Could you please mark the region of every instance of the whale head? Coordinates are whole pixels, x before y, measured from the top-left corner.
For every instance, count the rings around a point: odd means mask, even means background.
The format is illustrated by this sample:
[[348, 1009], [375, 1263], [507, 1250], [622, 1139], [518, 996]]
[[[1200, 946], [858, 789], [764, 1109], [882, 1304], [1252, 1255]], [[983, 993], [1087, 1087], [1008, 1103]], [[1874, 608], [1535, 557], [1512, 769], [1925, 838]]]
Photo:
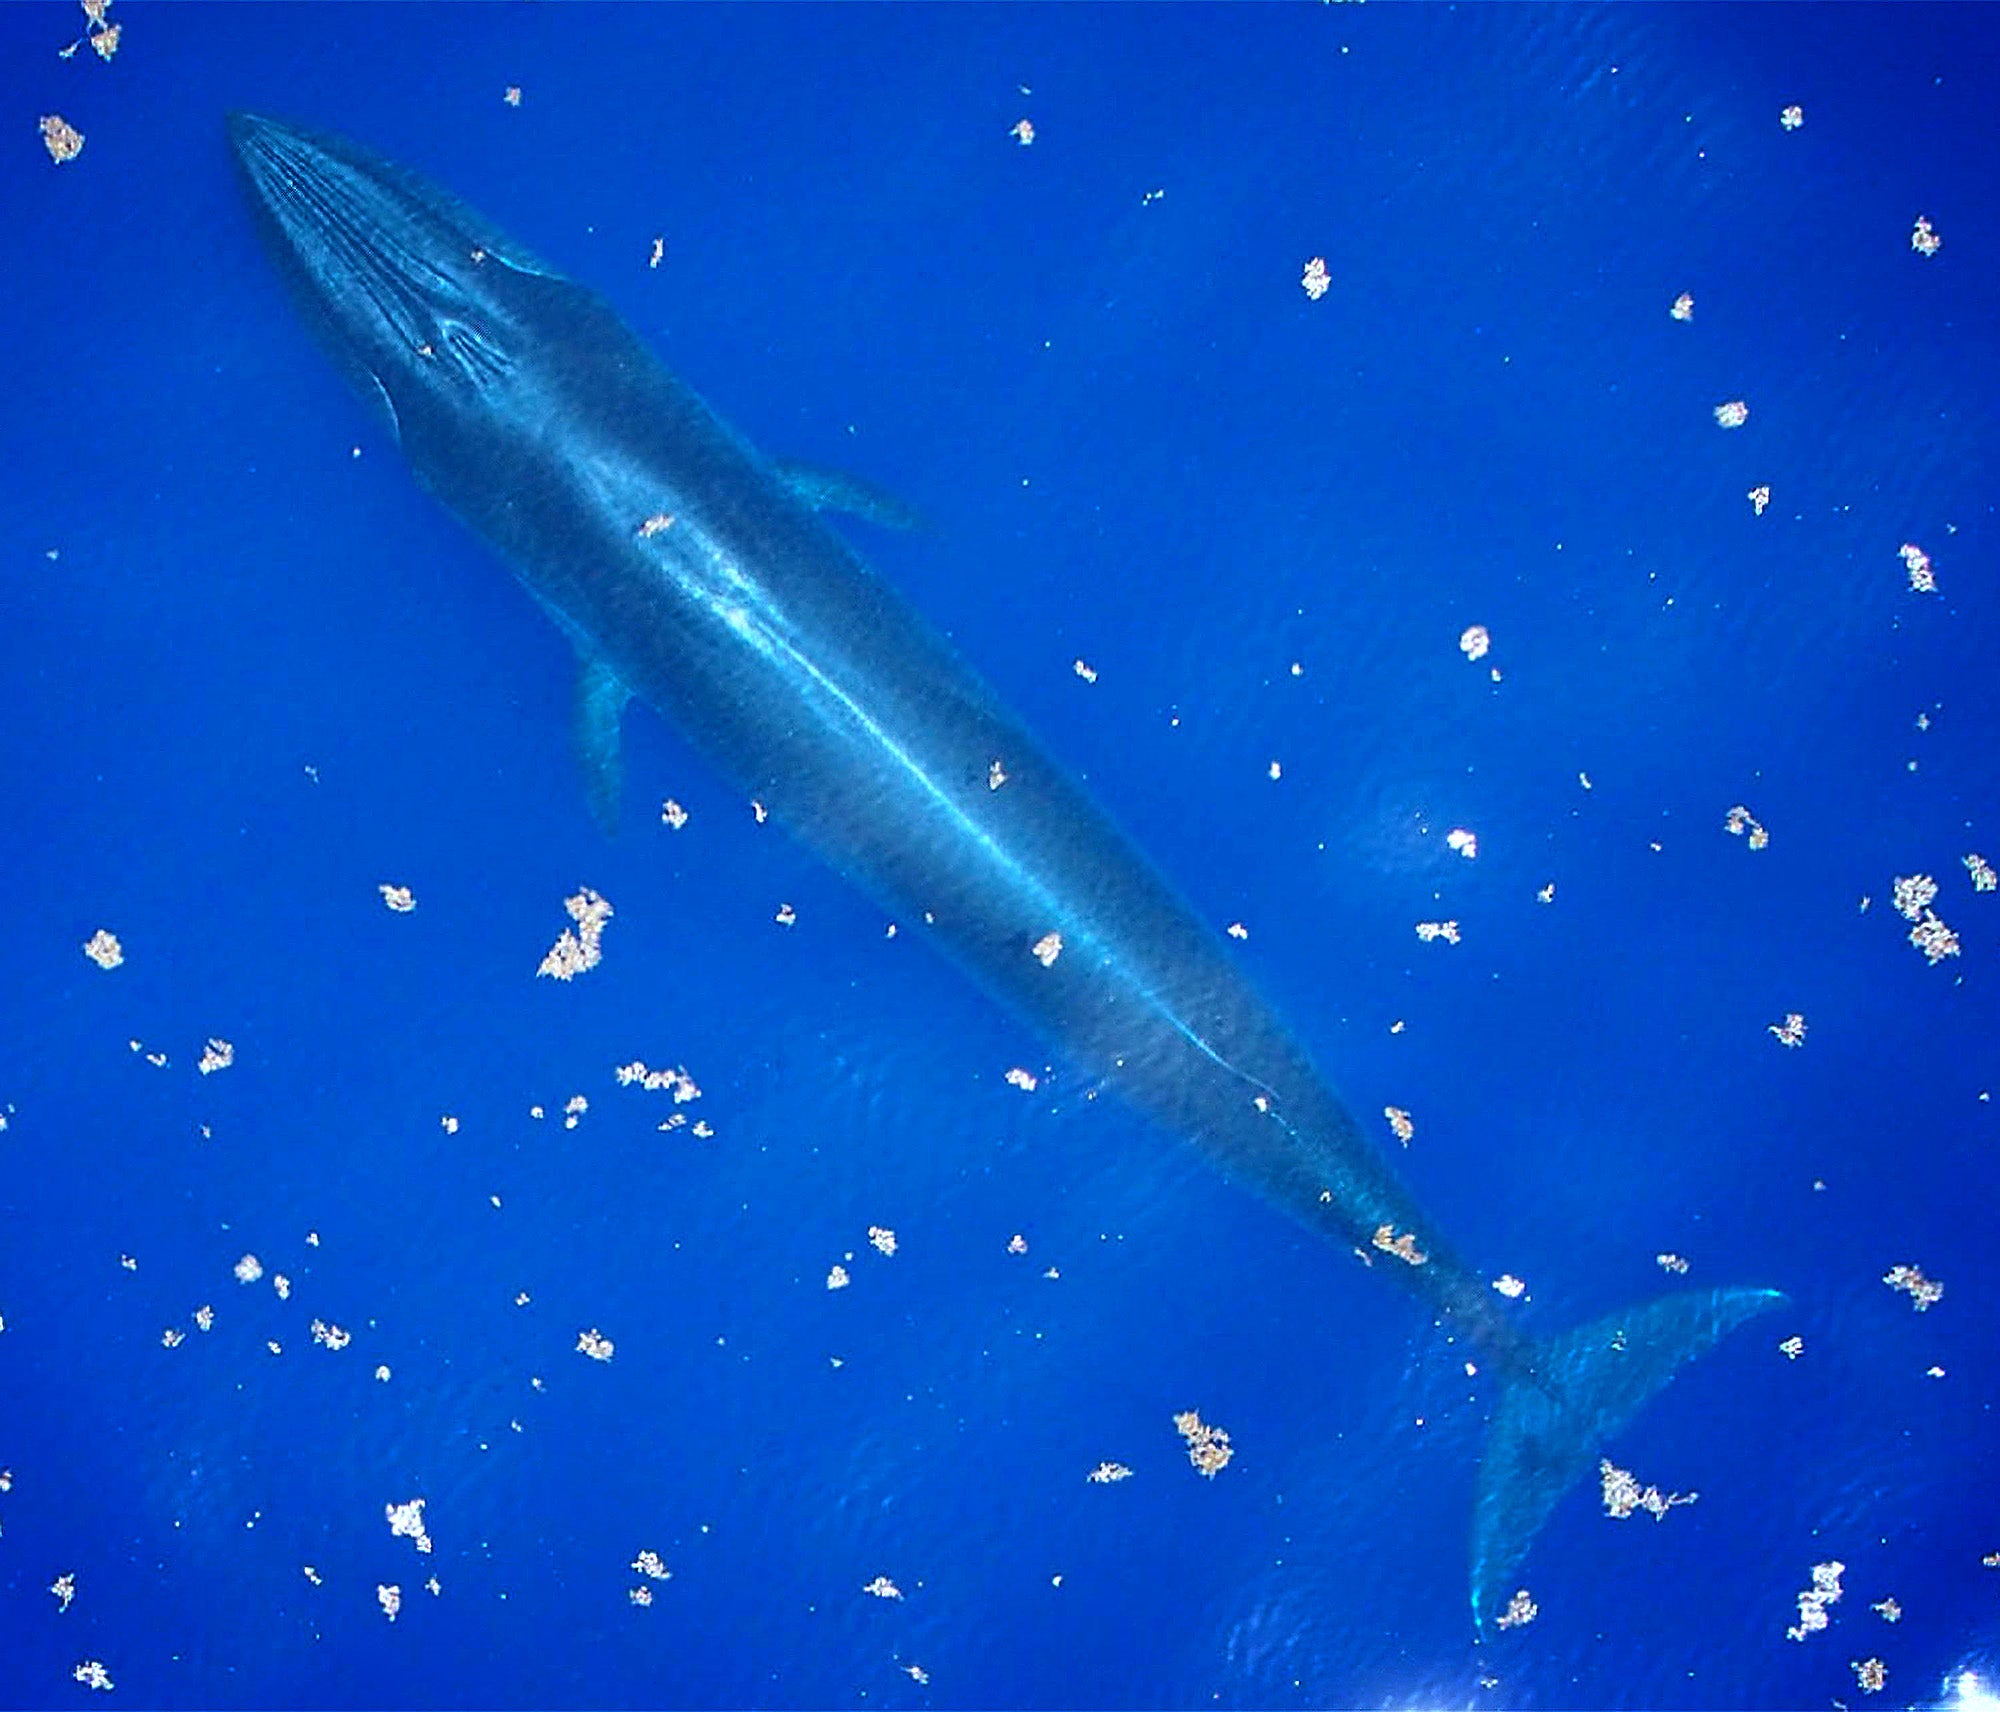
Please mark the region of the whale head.
[[519, 317], [537, 282], [561, 282], [561, 276], [443, 189], [345, 138], [252, 113], [235, 112], [228, 119], [230, 141], [266, 247], [316, 336], [365, 400], [381, 409], [398, 437], [412, 408], [459, 394], [483, 394], [504, 383], [524, 342]]

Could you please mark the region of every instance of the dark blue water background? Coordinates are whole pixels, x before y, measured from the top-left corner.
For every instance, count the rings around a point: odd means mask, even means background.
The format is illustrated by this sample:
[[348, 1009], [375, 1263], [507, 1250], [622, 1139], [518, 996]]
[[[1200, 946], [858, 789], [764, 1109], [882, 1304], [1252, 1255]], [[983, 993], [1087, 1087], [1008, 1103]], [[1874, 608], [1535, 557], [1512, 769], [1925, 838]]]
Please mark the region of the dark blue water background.
[[[285, 8], [121, 5], [118, 57], [56, 57], [82, 18], [55, 6], [0, 11], [0, 294], [0, 1112], [0, 1701], [80, 1705], [79, 1661], [103, 1661], [118, 1705], [1821, 1705], [1859, 1698], [1850, 1661], [1881, 1657], [1899, 1705], [2000, 1666], [1995, 1328], [2000, 896], [1975, 894], [1961, 858], [2000, 859], [1995, 486], [1998, 34], [1992, 10]], [[772, 452], [848, 467], [920, 509], [925, 533], [852, 535], [1034, 723], [1215, 923], [1388, 1147], [1385, 1105], [1415, 1118], [1399, 1167], [1476, 1265], [1527, 1279], [1526, 1323], [1550, 1331], [1667, 1287], [1656, 1254], [1686, 1256], [1689, 1284], [1773, 1283], [1795, 1299], [1685, 1374], [1614, 1448], [1620, 1464], [1699, 1503], [1618, 1522], [1579, 1489], [1525, 1566], [1540, 1618], [1476, 1647], [1465, 1610], [1467, 1514], [1490, 1389], [1393, 1281], [1301, 1235], [1123, 1110], [731, 794], [649, 713], [630, 719], [627, 830], [608, 843], [588, 819], [568, 748], [568, 650], [500, 566], [429, 500], [300, 329], [254, 242], [222, 136], [233, 105], [338, 128], [437, 177], [616, 307], [725, 414]], [[579, 884], [612, 900], [603, 965], [569, 986], [534, 978]], [[1896, 876], [1928, 873], [1963, 954], [1930, 968], [1888, 903]], [[631, 1059], [689, 1068], [712, 1138], [657, 1130], [672, 1106], [613, 1079]], [[1236, 1459], [1211, 1483], [1188, 1467], [1171, 1416], [1192, 1407], [1233, 1434]], [[1828, 1631], [1787, 1641], [1813, 1563], [1847, 1565]], [[1904, 1262], [1946, 1285], [1927, 1314], [1879, 1281]], [[391, 1535], [383, 1507], [418, 1496], [435, 1552]], [[88, 139], [59, 169], [35, 136], [50, 112]], [[672, 1569], [650, 1608], [629, 1601], [642, 1548]], [[1909, 590], [1903, 543], [1930, 553], [1940, 593]], [[1770, 829], [1762, 852], [1723, 830], [1738, 803]], [[126, 951], [108, 974], [78, 952], [103, 927]]]

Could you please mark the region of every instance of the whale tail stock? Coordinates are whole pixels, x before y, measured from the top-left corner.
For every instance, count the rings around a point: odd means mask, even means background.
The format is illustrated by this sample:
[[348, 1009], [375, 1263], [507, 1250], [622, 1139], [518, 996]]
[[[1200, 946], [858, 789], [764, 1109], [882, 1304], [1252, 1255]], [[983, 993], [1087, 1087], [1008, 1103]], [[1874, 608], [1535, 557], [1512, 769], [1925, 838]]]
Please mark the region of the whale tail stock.
[[1784, 1293], [1769, 1289], [1726, 1288], [1670, 1295], [1592, 1322], [1534, 1346], [1525, 1370], [1507, 1379], [1488, 1431], [1478, 1478], [1472, 1533], [1471, 1602], [1480, 1634], [1504, 1607], [1510, 1582], [1539, 1530], [1566, 1490], [1589, 1472], [1602, 1447], [1689, 1360], [1704, 1353], [1734, 1326], [1783, 1304]]

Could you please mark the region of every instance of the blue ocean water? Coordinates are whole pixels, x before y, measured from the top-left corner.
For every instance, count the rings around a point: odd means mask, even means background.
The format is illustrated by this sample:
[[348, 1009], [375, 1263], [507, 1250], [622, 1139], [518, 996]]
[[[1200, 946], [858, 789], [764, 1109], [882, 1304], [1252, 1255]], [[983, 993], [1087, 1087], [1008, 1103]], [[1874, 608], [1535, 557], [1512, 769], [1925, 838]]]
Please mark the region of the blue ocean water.
[[[2000, 905], [1966, 861], [2000, 862], [1995, 299], [2000, 27], [1990, 9], [152, 7], [119, 3], [108, 63], [61, 6], [0, 9], [4, 89], [0, 725], [0, 1702], [39, 1707], [98, 1698], [161, 1706], [1816, 1706], [1867, 1701], [1856, 1665], [1881, 1661], [1884, 1702], [1971, 1705], [2000, 1674], [1995, 1323]], [[1466, 1526], [1491, 1385], [1394, 1280], [1306, 1237], [1128, 1112], [722, 786], [667, 726], [631, 715], [624, 833], [594, 828], [569, 753], [569, 650], [499, 564], [432, 501], [296, 323], [249, 226], [221, 123], [238, 106], [340, 130], [439, 179], [617, 310], [761, 447], [855, 471], [924, 515], [909, 535], [846, 525], [1216, 923], [1466, 1255], [1528, 1284], [1521, 1322], [1546, 1333], [1682, 1284], [1772, 1284], [1793, 1300], [1686, 1372], [1610, 1451], [1638, 1480], [1700, 1501], [1615, 1520], [1592, 1485], [1563, 1502], [1523, 1571], [1536, 1620], [1476, 1642], [1466, 1611]], [[580, 886], [611, 901], [602, 964], [568, 985], [535, 976]], [[1212, 1481], [1190, 1468], [1172, 1417], [1190, 1408], [1230, 1432], [1234, 1458]], [[1920, 874], [1957, 949], [1928, 963], [1892, 895]], [[1824, 1631], [1786, 1638], [1824, 1563], [1844, 1565]], [[687, 1070], [698, 1101], [619, 1085], [632, 1061]], [[1881, 1281], [1902, 1265], [1945, 1287], [1928, 1309]], [[34, 133], [47, 114], [85, 138], [58, 166]], [[427, 1555], [385, 1518], [420, 1497]]]

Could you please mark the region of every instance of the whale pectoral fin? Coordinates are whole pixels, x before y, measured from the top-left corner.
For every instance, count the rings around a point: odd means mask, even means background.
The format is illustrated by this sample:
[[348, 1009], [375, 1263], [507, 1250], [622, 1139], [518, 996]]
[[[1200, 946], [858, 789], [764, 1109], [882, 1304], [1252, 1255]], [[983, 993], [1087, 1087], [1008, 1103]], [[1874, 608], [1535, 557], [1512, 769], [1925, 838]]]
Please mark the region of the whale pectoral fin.
[[773, 464], [774, 472], [792, 493], [814, 510], [839, 511], [883, 527], [914, 531], [924, 529], [924, 520], [915, 510], [891, 494], [844, 471], [802, 462], [777, 460]]
[[573, 712], [573, 738], [591, 813], [606, 836], [614, 836], [618, 828], [623, 777], [620, 716], [631, 693], [611, 669], [600, 661], [580, 657]]

